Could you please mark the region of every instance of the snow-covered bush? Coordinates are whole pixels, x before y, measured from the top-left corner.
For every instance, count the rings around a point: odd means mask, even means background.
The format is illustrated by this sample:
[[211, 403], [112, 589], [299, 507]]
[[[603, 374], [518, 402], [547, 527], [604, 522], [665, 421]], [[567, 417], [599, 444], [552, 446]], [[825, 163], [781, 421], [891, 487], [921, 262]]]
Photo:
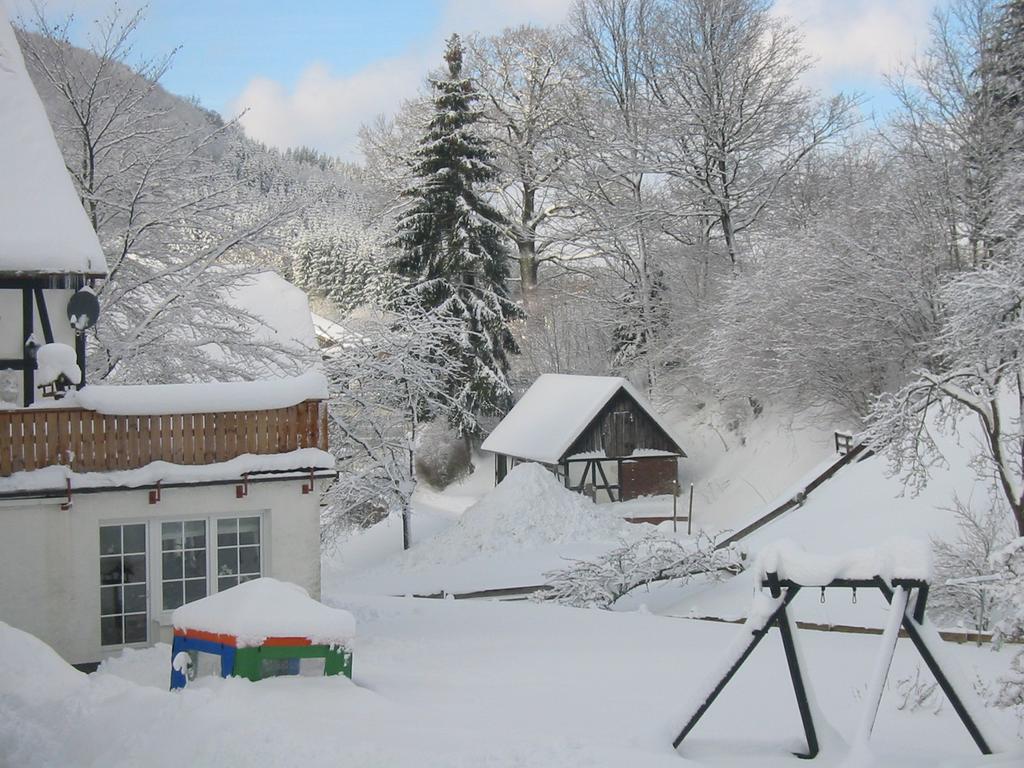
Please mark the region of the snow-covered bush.
[[[1002, 578], [993, 588], [994, 597], [1000, 607], [1002, 615], [993, 630], [993, 643], [997, 648], [1006, 640], [1024, 640], [1024, 537], [1018, 537], [995, 554], [992, 559], [998, 573]], [[1017, 709], [1024, 719], [1024, 649], [1016, 653], [1011, 661], [1009, 670], [997, 680], [998, 687], [994, 696], [994, 702], [997, 706]]]
[[424, 425], [421, 430], [417, 445], [415, 469], [417, 478], [438, 489], [443, 489], [468, 475], [472, 470], [471, 452], [468, 443], [443, 421], [438, 420]]
[[1012, 519], [1005, 505], [996, 497], [993, 504], [982, 511], [956, 498], [953, 507], [959, 523], [959, 535], [954, 541], [932, 540], [935, 570], [935, 579], [929, 604], [930, 612], [945, 624], [968, 627], [978, 633], [989, 631], [997, 604], [992, 582], [997, 568], [991, 557], [1012, 539]]
[[926, 673], [922, 680], [922, 671], [920, 665], [915, 665], [914, 675], [901, 678], [896, 681], [896, 687], [899, 699], [896, 706], [898, 710], [912, 712], [923, 709], [938, 715], [942, 708], [944, 700], [938, 690], [938, 684], [930, 674]]
[[691, 540], [679, 541], [653, 532], [635, 541], [623, 544], [592, 560], [576, 560], [566, 569], [545, 573], [547, 589], [534, 594], [536, 600], [551, 601], [575, 607], [593, 607], [606, 609], [635, 588], [655, 581], [670, 580], [685, 581], [702, 574], [714, 579], [742, 570], [743, 554], [735, 547], [717, 548], [717, 538], [701, 532]]

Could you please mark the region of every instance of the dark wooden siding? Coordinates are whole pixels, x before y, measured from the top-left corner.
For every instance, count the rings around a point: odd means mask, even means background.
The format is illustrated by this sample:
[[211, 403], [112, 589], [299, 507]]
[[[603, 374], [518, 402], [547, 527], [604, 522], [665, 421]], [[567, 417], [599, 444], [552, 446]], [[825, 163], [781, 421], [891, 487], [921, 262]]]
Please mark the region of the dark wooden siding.
[[610, 400], [567, 451], [566, 456], [591, 451], [605, 450], [608, 456], [612, 458], [628, 456], [638, 449], [651, 449], [676, 453], [682, 451], [625, 390], [620, 390]]
[[626, 460], [621, 463], [620, 490], [620, 500], [624, 501], [644, 496], [673, 494], [677, 477], [677, 459], [673, 457], [648, 457], [634, 460]]

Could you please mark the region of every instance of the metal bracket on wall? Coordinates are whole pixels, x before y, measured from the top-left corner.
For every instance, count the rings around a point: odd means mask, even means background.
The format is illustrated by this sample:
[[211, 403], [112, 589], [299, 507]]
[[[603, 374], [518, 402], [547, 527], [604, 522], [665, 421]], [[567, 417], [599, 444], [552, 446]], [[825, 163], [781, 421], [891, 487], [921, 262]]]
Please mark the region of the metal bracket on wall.
[[155, 488], [150, 490], [148, 496], [149, 504], [154, 505], [161, 501], [161, 486], [160, 481], [157, 481]]
[[67, 511], [71, 508], [73, 501], [72, 499], [71, 482], [70, 478], [66, 478], [66, 501], [60, 503], [59, 507], [61, 511]]
[[243, 474], [242, 478], [243, 482], [235, 487], [236, 498], [241, 499], [247, 497], [249, 490], [249, 482], [247, 476]]
[[309, 478], [308, 482], [303, 482], [301, 489], [302, 494], [306, 495], [310, 493], [314, 490], [315, 486], [314, 470], [310, 468], [309, 474]]

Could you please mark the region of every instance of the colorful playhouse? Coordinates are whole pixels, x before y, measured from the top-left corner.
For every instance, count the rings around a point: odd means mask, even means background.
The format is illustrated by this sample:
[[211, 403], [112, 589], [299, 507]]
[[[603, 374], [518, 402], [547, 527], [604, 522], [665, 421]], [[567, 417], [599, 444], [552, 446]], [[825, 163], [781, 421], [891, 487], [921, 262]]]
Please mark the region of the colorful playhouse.
[[171, 689], [183, 688], [189, 679], [206, 674], [243, 677], [253, 681], [280, 675], [344, 675], [351, 678], [352, 670], [351, 642], [355, 634], [355, 620], [347, 611], [328, 607], [311, 598], [302, 587], [270, 578], [258, 578], [180, 607], [174, 611], [172, 618], [174, 633], [172, 648]]

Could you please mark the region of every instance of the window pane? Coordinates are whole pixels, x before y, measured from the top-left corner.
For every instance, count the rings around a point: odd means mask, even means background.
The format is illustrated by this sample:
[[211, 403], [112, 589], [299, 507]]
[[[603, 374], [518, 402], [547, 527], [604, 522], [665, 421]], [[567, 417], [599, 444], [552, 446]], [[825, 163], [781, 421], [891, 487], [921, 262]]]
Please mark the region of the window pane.
[[255, 547], [239, 547], [239, 572], [249, 574], [260, 573], [260, 550], [258, 546]]
[[252, 517], [248, 518], [242, 518], [238, 520], [239, 533], [238, 540], [240, 545], [253, 544], [259, 544], [260, 521], [258, 517]]
[[182, 524], [179, 522], [163, 522], [161, 528], [162, 551], [170, 551], [182, 548]]
[[206, 573], [206, 552], [204, 548], [203, 550], [192, 551], [184, 553], [184, 576], [188, 578], [205, 577]]
[[218, 575], [230, 575], [238, 573], [238, 562], [237, 558], [238, 552], [237, 548], [222, 548], [218, 550]]
[[132, 524], [123, 526], [123, 544], [125, 553], [145, 553], [145, 548], [146, 528], [145, 524]]
[[185, 581], [185, 602], [188, 603], [202, 598], [206, 596], [206, 581], [204, 577], [203, 579], [191, 579]]
[[201, 520], [199, 521], [187, 521], [184, 525], [185, 548], [205, 548], [206, 544], [206, 522]]
[[132, 583], [145, 582], [146, 578], [146, 558], [144, 554], [138, 555], [128, 555], [124, 556], [124, 579], [125, 583]]
[[223, 519], [217, 521], [218, 539], [218, 546], [232, 546], [237, 545], [237, 519]]
[[121, 535], [120, 526], [100, 526], [100, 554], [119, 554], [121, 550]]
[[124, 607], [126, 613], [146, 611], [146, 588], [145, 584], [137, 584], [124, 587], [123, 593]]
[[114, 614], [118, 614], [122, 612], [122, 600], [121, 587], [101, 587], [101, 615], [106, 616]]
[[118, 554], [114, 556], [100, 557], [100, 584], [120, 584], [122, 581], [121, 558]]
[[135, 614], [133, 615], [126, 615], [124, 619], [124, 643], [131, 643], [146, 642], [147, 638], [146, 618], [146, 614]]
[[251, 574], [249, 575], [244, 575], [239, 577], [239, 583], [243, 583], [249, 581], [254, 580], [260, 577], [260, 574]]
[[218, 578], [218, 591], [223, 591], [232, 587], [238, 584], [238, 577], [222, 577]]
[[112, 645], [121, 644], [123, 640], [122, 631], [122, 620], [120, 616], [101, 618], [101, 645]]
[[164, 610], [172, 610], [183, 605], [183, 584], [179, 581], [173, 582], [165, 582], [162, 587], [163, 607]]
[[182, 565], [182, 555], [179, 553], [166, 553], [162, 555], [162, 573], [163, 579], [181, 579], [183, 574]]

